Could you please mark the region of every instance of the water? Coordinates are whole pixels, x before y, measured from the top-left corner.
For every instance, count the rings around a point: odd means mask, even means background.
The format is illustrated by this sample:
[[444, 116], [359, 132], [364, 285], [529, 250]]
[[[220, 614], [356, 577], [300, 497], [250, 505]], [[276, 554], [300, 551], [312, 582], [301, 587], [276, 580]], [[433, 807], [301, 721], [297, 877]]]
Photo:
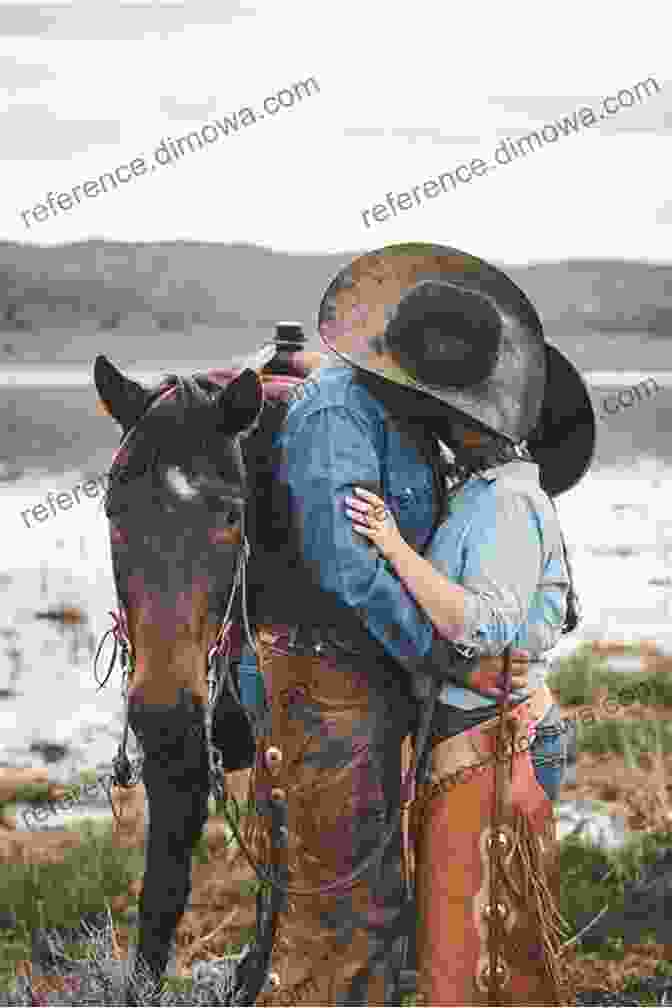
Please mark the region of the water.
[[[48, 388], [76, 388], [93, 385], [93, 363], [85, 367], [73, 365], [50, 365], [46, 367], [37, 367], [29, 365], [16, 365], [12, 368], [0, 367], [0, 387]], [[215, 367], [237, 366], [245, 359], [245, 355], [237, 355], [216, 363], [212, 360], [201, 363], [192, 361], [171, 361], [136, 364], [133, 368], [124, 369], [124, 373], [135, 380], [152, 386], [160, 375], [173, 373], [184, 374], [209, 371]]]
[[[29, 387], [71, 388], [89, 386], [93, 383], [92, 366], [83, 367], [51, 365], [47, 367], [35, 367], [27, 365], [17, 365], [12, 368], [0, 368], [0, 387]], [[611, 372], [585, 371], [582, 376], [589, 386], [597, 388], [629, 387], [653, 377], [662, 388], [672, 388], [672, 371], [654, 371], [647, 373], [635, 371], [619, 371]], [[212, 361], [201, 363], [172, 361], [160, 364], [140, 364], [126, 371], [128, 376], [144, 384], [153, 384], [160, 373], [190, 373], [211, 370], [214, 365]], [[236, 357], [226, 362], [233, 366], [244, 358]]]

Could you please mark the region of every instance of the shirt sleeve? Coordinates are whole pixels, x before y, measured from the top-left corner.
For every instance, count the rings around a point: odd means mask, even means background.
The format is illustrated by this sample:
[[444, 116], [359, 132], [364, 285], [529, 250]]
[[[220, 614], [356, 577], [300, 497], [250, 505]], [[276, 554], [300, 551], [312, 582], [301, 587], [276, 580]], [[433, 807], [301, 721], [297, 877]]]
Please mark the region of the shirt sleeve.
[[282, 478], [289, 485], [293, 517], [303, 558], [314, 580], [340, 603], [354, 610], [370, 634], [404, 667], [410, 670], [418, 659], [428, 654], [433, 647], [433, 626], [372, 543], [355, 531], [345, 512], [345, 495], [352, 494], [354, 485], [366, 485], [380, 493], [381, 474], [374, 433], [367, 419], [342, 406], [333, 406], [310, 414], [283, 445]]
[[463, 523], [446, 522], [437, 533], [437, 540], [432, 551], [432, 561], [443, 574], [461, 584], [465, 592], [465, 613], [462, 635], [453, 639], [456, 644], [477, 646], [480, 653], [499, 654], [513, 641], [526, 620], [540, 583], [543, 559], [541, 530], [538, 517], [524, 494], [485, 491], [474, 503], [474, 507], [467, 521]]

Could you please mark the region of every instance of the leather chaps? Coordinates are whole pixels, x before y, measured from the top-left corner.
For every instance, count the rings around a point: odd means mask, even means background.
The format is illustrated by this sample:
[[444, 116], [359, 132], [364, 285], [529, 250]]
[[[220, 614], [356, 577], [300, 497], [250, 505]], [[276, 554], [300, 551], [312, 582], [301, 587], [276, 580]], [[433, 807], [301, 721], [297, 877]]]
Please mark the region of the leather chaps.
[[[348, 876], [378, 845], [400, 804], [402, 742], [409, 732], [416, 707], [393, 680], [383, 683], [379, 665], [370, 684], [360, 658], [357, 667], [342, 656], [287, 654], [276, 628], [258, 628], [259, 657], [271, 713], [258, 741], [250, 794], [256, 802], [257, 815], [250, 818], [246, 839], [259, 862], [269, 863], [267, 808], [271, 789], [278, 788], [286, 794], [288, 821], [287, 876], [290, 887], [312, 889]], [[281, 986], [258, 999], [258, 1004], [381, 1005], [394, 1004], [394, 962], [398, 960], [405, 891], [402, 869], [401, 831], [399, 827], [381, 857], [353, 883], [345, 883], [322, 895], [290, 896], [279, 926], [276, 941]]]
[[415, 875], [418, 910], [419, 1003], [430, 1005], [567, 1005], [575, 1002], [564, 987], [557, 956], [563, 923], [558, 911], [560, 888], [558, 853], [552, 804], [537, 781], [529, 752], [529, 725], [540, 718], [552, 698], [545, 687], [503, 715], [506, 746], [500, 743], [501, 717], [493, 718], [435, 745], [431, 753], [432, 777], [416, 801], [411, 820], [412, 847], [416, 856]]

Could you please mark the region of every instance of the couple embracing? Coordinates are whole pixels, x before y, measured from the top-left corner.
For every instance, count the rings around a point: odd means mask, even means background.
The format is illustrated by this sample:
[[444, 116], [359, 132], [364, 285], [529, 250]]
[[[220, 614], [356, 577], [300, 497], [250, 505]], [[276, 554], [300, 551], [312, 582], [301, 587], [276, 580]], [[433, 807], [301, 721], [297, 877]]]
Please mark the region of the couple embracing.
[[278, 484], [286, 488], [295, 554], [309, 587], [298, 598], [289, 566], [286, 597], [269, 621], [258, 625], [258, 660], [266, 697], [256, 722], [257, 754], [252, 783], [258, 809], [249, 836], [264, 855], [265, 800], [275, 787], [286, 798], [288, 814], [287, 879], [309, 895], [291, 896], [279, 932], [278, 949], [287, 952], [287, 970], [269, 1004], [298, 1003], [292, 991], [310, 990], [310, 1004], [397, 1004], [402, 968], [418, 964], [418, 1002], [431, 1005], [566, 1004], [557, 962], [560, 942], [559, 879], [552, 802], [558, 796], [564, 768], [564, 725], [545, 680], [548, 664], [544, 657], [578, 621], [568, 555], [552, 499], [581, 480], [592, 459], [596, 426], [587, 390], [573, 366], [544, 339], [540, 319], [527, 297], [505, 274], [471, 255], [444, 246], [416, 243], [386, 247], [358, 258], [330, 283], [319, 310], [320, 333], [332, 357], [299, 386], [277, 438]]

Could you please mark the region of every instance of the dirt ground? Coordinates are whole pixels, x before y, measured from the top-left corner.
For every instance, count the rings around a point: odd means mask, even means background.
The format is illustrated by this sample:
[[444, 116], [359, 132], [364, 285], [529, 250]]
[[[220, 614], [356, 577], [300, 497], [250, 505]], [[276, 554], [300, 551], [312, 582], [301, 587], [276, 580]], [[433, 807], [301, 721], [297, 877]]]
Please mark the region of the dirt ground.
[[[243, 855], [226, 847], [223, 842], [225, 819], [211, 818], [207, 825], [207, 840], [211, 858], [210, 864], [194, 864], [192, 904], [205, 904], [185, 913], [177, 931], [177, 975], [188, 977], [193, 960], [214, 958], [226, 953], [229, 942], [238, 942], [246, 929], [255, 926], [254, 896], [241, 894], [240, 884], [253, 881], [254, 875]], [[631, 831], [646, 831], [669, 826], [672, 756], [664, 757], [664, 767], [647, 766], [648, 757], [643, 757], [638, 769], [627, 769], [622, 758], [616, 755], [596, 756], [582, 752], [577, 760], [577, 786], [564, 786], [560, 798], [565, 799], [597, 799], [605, 803], [611, 812], [623, 814]], [[568, 950], [564, 958], [568, 975], [576, 987], [583, 990], [621, 991], [628, 977], [651, 976], [661, 959], [672, 960], [672, 946], [653, 944], [629, 946], [622, 961], [578, 958], [575, 948]], [[282, 981], [292, 950], [281, 946], [272, 965]], [[672, 712], [640, 706], [631, 716], [672, 718]], [[126, 952], [127, 938], [121, 933], [120, 946]], [[137, 813], [142, 804], [138, 796], [135, 801], [137, 830]], [[128, 896], [134, 902], [133, 892], [139, 892], [139, 881]], [[571, 714], [573, 708], [566, 708], [562, 713]]]
[[[191, 903], [176, 933], [176, 975], [189, 977], [193, 961], [216, 958], [231, 951], [231, 944], [245, 943], [247, 931], [255, 924], [255, 898], [249, 885], [256, 879], [242, 852], [225, 845], [226, 820], [211, 816], [205, 830], [210, 863], [194, 861]], [[658, 763], [650, 756], [642, 756], [638, 768], [628, 769], [620, 756], [580, 753], [577, 765], [577, 784], [564, 786], [560, 799], [599, 799], [613, 812], [623, 815], [630, 831], [649, 831], [671, 826], [672, 754]], [[572, 948], [564, 957], [568, 974], [577, 988], [584, 990], [621, 991], [628, 977], [651, 976], [661, 959], [672, 960], [672, 945], [630, 945], [623, 960], [581, 959]], [[35, 861], [60, 859], [65, 849], [77, 844], [78, 834], [68, 831], [26, 833], [0, 829], [0, 838], [5, 840], [4, 856]], [[113, 789], [119, 822], [115, 826], [115, 842], [123, 847], [144, 847], [144, 796], [142, 783], [131, 790]], [[142, 879], [137, 879], [113, 901], [112, 910], [121, 911], [137, 904]], [[672, 711], [635, 705], [628, 710], [628, 717], [672, 719]], [[292, 950], [281, 943], [272, 965], [284, 984]], [[122, 925], [116, 930], [117, 954], [126, 958], [130, 937]], [[246, 791], [246, 772], [236, 775], [235, 790], [242, 799]], [[562, 714], [570, 717], [578, 708], [566, 707]]]

